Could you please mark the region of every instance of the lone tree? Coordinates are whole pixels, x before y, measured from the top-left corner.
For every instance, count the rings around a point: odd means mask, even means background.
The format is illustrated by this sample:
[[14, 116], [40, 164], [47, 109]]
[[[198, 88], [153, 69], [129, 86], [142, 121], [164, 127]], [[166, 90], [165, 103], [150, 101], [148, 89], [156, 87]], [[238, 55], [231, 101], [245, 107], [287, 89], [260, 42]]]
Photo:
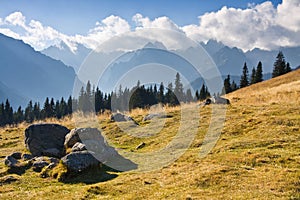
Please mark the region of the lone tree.
[[[284, 55], [283, 55], [282, 51], [279, 51], [278, 55], [277, 55], [275, 63], [274, 61], [274, 66], [272, 74], [272, 78], [282, 75], [288, 72], [287, 67], [287, 66]], [[290, 71], [290, 66], [288, 66], [289, 68]]]
[[249, 84], [248, 76], [249, 76], [248, 68], [246, 62], [244, 64], [242, 75], [240, 81], [240, 88], [242, 88], [248, 86]]
[[263, 80], [263, 75], [262, 64], [260, 60], [257, 66], [255, 78], [255, 81], [256, 83], [264, 81]]

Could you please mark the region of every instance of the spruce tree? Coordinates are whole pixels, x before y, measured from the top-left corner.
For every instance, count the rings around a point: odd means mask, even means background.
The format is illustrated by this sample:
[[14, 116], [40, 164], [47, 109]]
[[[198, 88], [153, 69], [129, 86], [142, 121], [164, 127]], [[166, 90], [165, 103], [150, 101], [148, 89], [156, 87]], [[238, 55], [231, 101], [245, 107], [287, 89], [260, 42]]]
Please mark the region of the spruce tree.
[[275, 63], [274, 61], [274, 66], [272, 74], [272, 78], [282, 75], [286, 73], [286, 62], [283, 54], [282, 51], [279, 51], [278, 55], [277, 55]]
[[288, 73], [292, 71], [291, 66], [290, 68], [290, 64], [291, 63], [287, 62], [285, 70], [285, 73]]
[[256, 83], [264, 81], [263, 80], [263, 76], [262, 63], [260, 60], [257, 66], [255, 78], [256, 79]]
[[257, 82], [256, 79], [256, 69], [253, 67], [251, 75], [250, 84], [255, 84]]
[[5, 124], [13, 124], [13, 111], [12, 107], [11, 107], [8, 99], [6, 99], [5, 108], [4, 106], [5, 120]]
[[176, 75], [175, 81], [175, 85], [174, 92], [179, 102], [180, 101], [184, 101], [183, 85], [181, 82], [180, 74], [178, 72]]
[[244, 63], [243, 71], [241, 76], [240, 83], [240, 88], [242, 88], [248, 86], [249, 84], [248, 76], [249, 76], [248, 72], [248, 68], [246, 63]]
[[234, 80], [233, 80], [231, 84], [231, 88], [232, 92], [238, 89], [238, 87]]
[[231, 83], [230, 79], [230, 75], [228, 75], [227, 78], [224, 79], [224, 93], [227, 94], [231, 92], [232, 92]]
[[158, 102], [163, 103], [165, 103], [164, 88], [163, 82], [162, 81], [159, 87], [158, 96]]

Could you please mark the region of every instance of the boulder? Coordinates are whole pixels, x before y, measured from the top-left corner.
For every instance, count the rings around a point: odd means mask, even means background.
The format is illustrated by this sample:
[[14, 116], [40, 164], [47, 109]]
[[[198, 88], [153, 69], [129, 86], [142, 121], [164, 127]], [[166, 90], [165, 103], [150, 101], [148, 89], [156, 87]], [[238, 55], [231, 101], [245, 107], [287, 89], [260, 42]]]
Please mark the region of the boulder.
[[60, 159], [70, 172], [74, 173], [78, 173], [96, 167], [100, 167], [100, 163], [94, 156], [92, 152], [84, 151], [79, 151], [77, 152], [73, 152]]
[[84, 141], [89, 140], [94, 140], [102, 144], [104, 143], [104, 138], [101, 134], [99, 130], [96, 128], [74, 128], [76, 129], [72, 129], [65, 137], [65, 139], [64, 146], [67, 148], [72, 148], [77, 142], [84, 143]]
[[21, 159], [22, 157], [22, 153], [20, 152], [15, 152], [11, 154], [12, 157], [16, 159]]
[[212, 101], [216, 104], [230, 104], [230, 101], [228, 99], [218, 96], [214, 96], [213, 98], [212, 96]]
[[110, 119], [112, 120], [110, 121], [121, 122], [132, 122], [136, 125], [138, 125], [138, 124], [134, 119], [129, 116], [125, 115], [121, 113], [114, 113], [116, 114], [112, 114]]
[[[36, 124], [29, 126], [25, 131], [25, 142], [26, 148], [30, 151], [33, 156], [41, 156], [45, 154], [45, 153], [49, 156], [61, 157], [65, 155], [64, 144], [65, 136], [70, 130], [63, 126], [56, 124]], [[54, 151], [54, 149], [57, 149], [58, 151]], [[51, 154], [54, 152], [55, 155]]]
[[85, 144], [83, 144], [79, 142], [77, 142], [77, 144], [76, 142], [74, 146], [73, 144], [72, 151], [72, 152], [81, 151], [87, 150]]
[[32, 167], [33, 171], [37, 172], [41, 172], [43, 168], [49, 165], [50, 163], [49, 159], [45, 157], [38, 157], [33, 160], [35, 160], [32, 165]]

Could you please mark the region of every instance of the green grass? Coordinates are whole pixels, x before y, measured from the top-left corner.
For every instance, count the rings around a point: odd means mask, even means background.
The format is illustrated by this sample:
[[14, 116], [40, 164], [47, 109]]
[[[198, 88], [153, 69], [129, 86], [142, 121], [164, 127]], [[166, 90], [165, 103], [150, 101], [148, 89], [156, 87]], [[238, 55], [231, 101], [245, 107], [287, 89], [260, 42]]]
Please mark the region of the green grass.
[[[205, 158], [200, 158], [199, 154], [204, 137], [208, 129], [211, 116], [212, 107], [198, 107], [196, 111], [200, 122], [196, 127], [196, 135], [187, 151], [179, 158], [170, 164], [152, 171], [140, 172], [133, 171], [125, 172], [100, 171], [81, 176], [69, 183], [62, 183], [51, 177], [41, 178], [39, 174], [29, 169], [14, 182], [0, 186], [0, 199], [118, 199], [273, 199], [300, 199], [300, 116], [299, 109], [300, 105], [299, 96], [299, 71], [237, 91], [226, 96], [233, 102], [227, 108], [225, 124], [220, 137], [212, 151]], [[97, 126], [101, 128], [110, 143], [122, 150], [138, 154], [155, 152], [165, 147], [176, 135], [180, 125], [177, 120], [183, 120], [180, 115], [180, 108], [166, 108], [166, 113], [172, 117], [164, 119], [165, 123], [159, 133], [144, 138], [133, 137], [141, 132], [149, 132], [157, 128], [154, 123], [152, 129], [148, 127], [150, 122], [142, 122], [142, 119], [149, 111], [139, 109], [132, 112], [131, 116], [142, 125], [139, 129], [132, 130], [131, 134], [124, 133], [116, 123], [110, 122], [108, 114], [99, 116]], [[6, 127], [0, 129], [0, 154], [1, 158], [15, 151], [24, 151], [24, 130], [29, 124], [22, 124], [16, 127]], [[76, 127], [75, 122], [68, 118], [57, 122], [71, 128]], [[2, 162], [0, 166], [0, 178], [6, 177], [6, 168]], [[278, 94], [286, 94], [293, 98], [289, 102], [284, 98], [278, 98]], [[194, 112], [196, 108], [192, 105], [186, 105], [186, 111]], [[145, 141], [145, 147], [137, 150], [135, 147]], [[182, 122], [187, 126], [192, 123], [199, 123], [194, 120]], [[87, 118], [82, 124], [94, 124]], [[266, 100], [262, 103], [258, 102], [262, 97]], [[272, 92], [266, 89], [266, 87], [272, 88]], [[292, 87], [281, 87], [286, 84]], [[88, 183], [80, 180], [91, 180]], [[186, 129], [186, 133], [194, 131]], [[110, 178], [103, 179], [106, 175]]]

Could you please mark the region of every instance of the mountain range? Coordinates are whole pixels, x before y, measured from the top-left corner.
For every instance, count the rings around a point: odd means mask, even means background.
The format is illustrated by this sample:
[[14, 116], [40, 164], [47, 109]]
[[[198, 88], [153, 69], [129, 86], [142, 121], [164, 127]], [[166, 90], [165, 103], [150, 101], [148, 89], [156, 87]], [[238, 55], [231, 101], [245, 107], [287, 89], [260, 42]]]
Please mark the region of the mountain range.
[[76, 76], [74, 69], [67, 66], [62, 62], [54, 59], [34, 50], [33, 48], [22, 41], [13, 39], [2, 34], [0, 34], [0, 66], [1, 70], [0, 77], [0, 102], [4, 101], [8, 98], [13, 106], [14, 107], [21, 105], [25, 107], [29, 100], [41, 102], [44, 102], [46, 97], [58, 99], [62, 97], [66, 98], [71, 94], [73, 86], [74, 80]]
[[[1, 70], [0, 77], [0, 102], [4, 102], [8, 98], [14, 107], [21, 105], [25, 107], [29, 100], [37, 101], [43, 103], [46, 97], [52, 97], [56, 99], [63, 97], [67, 98], [73, 92], [74, 80], [78, 80], [76, 74], [85, 58], [90, 54], [91, 50], [82, 45], [77, 45], [77, 52], [72, 52], [67, 45], [62, 42], [59, 46], [52, 46], [40, 52], [36, 51], [30, 46], [22, 41], [11, 38], [0, 33], [0, 66]], [[258, 61], [262, 61], [265, 80], [270, 78], [274, 63], [278, 50], [268, 51], [257, 49], [245, 52], [237, 48], [231, 48], [217, 41], [211, 40], [206, 43], [200, 43], [215, 62], [224, 79], [228, 73], [237, 84], [245, 61], [251, 73], [251, 68], [257, 65]], [[188, 63], [176, 56], [176, 51], [172, 51], [164, 57], [160, 52], [165, 52], [165, 46], [159, 42], [153, 42], [145, 45], [146, 48], [126, 53], [118, 51], [109, 53], [97, 52], [95, 55], [99, 64], [92, 70], [97, 71], [102, 60], [106, 62], [112, 57], [121, 56], [117, 62], [112, 63], [110, 71], [104, 72], [108, 74], [107, 81], [111, 77], [122, 77], [126, 71], [130, 71], [133, 67], [146, 63], [153, 62], [153, 58], [163, 65], [172, 65], [175, 69], [179, 69], [184, 71], [185, 67], [190, 67]], [[281, 48], [286, 58], [293, 68], [297, 68], [300, 64], [300, 47], [294, 47], [292, 48]], [[187, 77], [196, 80], [192, 83], [194, 88], [200, 88], [202, 83], [193, 77], [192, 71], [186, 72]], [[161, 77], [163, 80], [174, 81], [174, 73], [167, 77]], [[145, 79], [149, 75], [148, 71], [144, 71]], [[158, 72], [155, 72], [158, 78], [163, 75]], [[104, 81], [103, 85], [107, 84], [107, 88], [110, 83]], [[154, 70], [148, 69], [149, 73]]]
[[[244, 52], [242, 50], [235, 47], [232, 48], [214, 40], [210, 40], [206, 43], [200, 43], [214, 61], [220, 72], [224, 76], [229, 74], [233, 76], [240, 76], [244, 63], [246, 62], [250, 72], [253, 67], [256, 67], [259, 61], [261, 61], [263, 65], [263, 71], [267, 74], [272, 72], [274, 63], [277, 55], [279, 51], [282, 51], [285, 57], [287, 62], [289, 62], [292, 68], [297, 68], [300, 64], [300, 47], [283, 47], [277, 50], [270, 51], [258, 49], [256, 48], [250, 51]], [[85, 46], [78, 44], [76, 52], [72, 52], [70, 49], [65, 43], [61, 42], [59, 46], [51, 46], [41, 52], [44, 54], [56, 59], [60, 60], [66, 64], [73, 67], [77, 71], [84, 60], [92, 50], [85, 47]], [[151, 45], [156, 46], [161, 49], [164, 48], [161, 43], [158, 42]], [[266, 77], [270, 77], [268, 74]]]

